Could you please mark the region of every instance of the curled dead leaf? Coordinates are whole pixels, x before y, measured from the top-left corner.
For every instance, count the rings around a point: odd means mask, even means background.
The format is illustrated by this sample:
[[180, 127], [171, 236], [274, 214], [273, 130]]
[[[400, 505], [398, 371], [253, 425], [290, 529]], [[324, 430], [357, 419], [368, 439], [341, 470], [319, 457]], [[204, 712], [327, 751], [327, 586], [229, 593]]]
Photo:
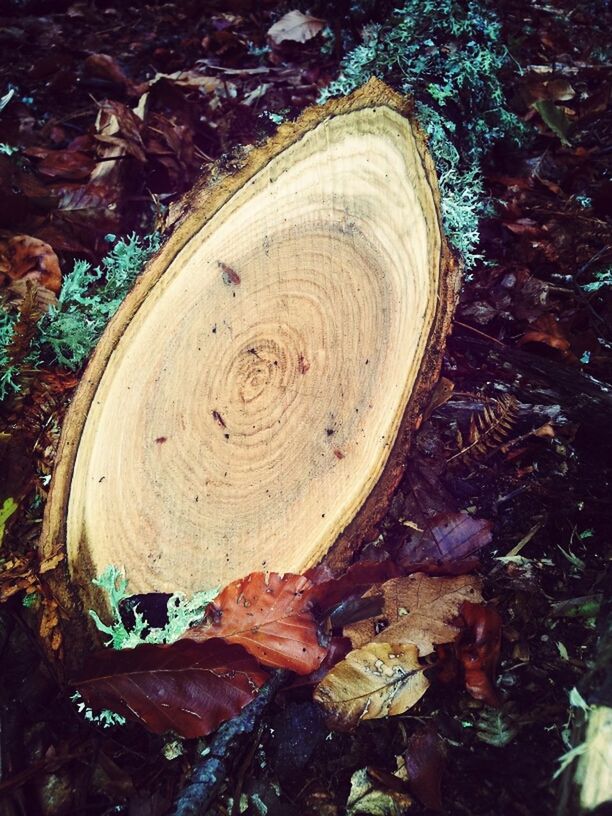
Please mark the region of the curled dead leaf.
[[523, 335], [518, 342], [520, 346], [530, 343], [542, 343], [560, 352], [563, 359], [567, 359], [576, 360], [575, 356], [571, 353], [571, 343], [560, 325], [556, 316], [551, 313], [546, 313], [537, 318], [531, 325], [530, 330]]
[[303, 13], [298, 10], [294, 10], [287, 13], [274, 24], [270, 28], [267, 33], [273, 44], [277, 45], [283, 42], [288, 41], [303, 43], [313, 38], [323, 29], [326, 24], [325, 20], [319, 19]]
[[51, 246], [43, 241], [28, 235], [14, 235], [6, 243], [0, 244], [0, 270], [13, 281], [18, 281], [26, 279], [34, 280], [55, 294], [59, 293], [62, 281], [62, 277], [58, 258]]
[[362, 648], [350, 652], [345, 659], [337, 664], [316, 688], [314, 698], [324, 709], [331, 725], [340, 730], [352, 730], [362, 720], [375, 719], [402, 714], [414, 705], [422, 696], [430, 685], [424, 674], [424, 667], [419, 664], [417, 647], [413, 644], [369, 643]]

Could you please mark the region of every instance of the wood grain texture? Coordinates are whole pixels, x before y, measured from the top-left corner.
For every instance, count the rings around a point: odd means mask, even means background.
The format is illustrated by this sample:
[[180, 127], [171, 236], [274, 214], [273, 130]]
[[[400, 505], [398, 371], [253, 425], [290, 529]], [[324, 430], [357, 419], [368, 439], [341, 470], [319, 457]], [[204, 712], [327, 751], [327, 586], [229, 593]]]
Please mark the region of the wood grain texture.
[[110, 563], [124, 566], [133, 592], [194, 590], [231, 581], [256, 569], [300, 572], [327, 554], [333, 564], [344, 563], [375, 529], [405, 468], [405, 455], [439, 365], [455, 299], [457, 272], [441, 233], [437, 184], [424, 137], [411, 117], [409, 102], [374, 79], [353, 95], [309, 110], [247, 156], [241, 168], [197, 188], [187, 200], [182, 221], [143, 275], [109, 326], [93, 356], [66, 420], [41, 538], [43, 555], [66, 544], [69, 576], [58, 576], [67, 609], [73, 604], [72, 584], [85, 604], [94, 603], [90, 579]]

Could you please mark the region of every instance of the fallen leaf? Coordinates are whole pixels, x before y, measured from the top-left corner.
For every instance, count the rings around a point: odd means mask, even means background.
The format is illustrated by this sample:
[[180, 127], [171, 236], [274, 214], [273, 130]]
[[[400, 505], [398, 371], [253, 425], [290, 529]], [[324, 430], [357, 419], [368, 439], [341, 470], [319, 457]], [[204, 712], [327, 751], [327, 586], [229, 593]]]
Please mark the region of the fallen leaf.
[[385, 642], [375, 642], [350, 652], [345, 659], [336, 665], [316, 688], [313, 698], [322, 705], [332, 726], [341, 730], [352, 730], [361, 720], [376, 719], [404, 713], [417, 702], [430, 685], [418, 660], [418, 649], [413, 643], [393, 644]]
[[417, 647], [421, 656], [431, 653], [435, 644], [447, 643], [455, 640], [460, 633], [460, 628], [455, 624], [461, 605], [466, 601], [478, 602], [482, 599], [479, 579], [474, 576], [444, 577], [430, 577], [421, 573], [392, 579], [384, 583], [380, 589], [371, 589], [365, 596], [382, 591], [384, 602], [382, 612], [378, 615], [345, 627], [343, 633], [350, 638], [355, 649], [371, 641], [406, 644], [411, 643]]
[[212, 637], [222, 638], [229, 643], [239, 644], [266, 666], [289, 669], [299, 674], [308, 674], [319, 667], [328, 651], [318, 643], [316, 622], [310, 610], [312, 603], [308, 593], [313, 584], [305, 577], [300, 575], [256, 572], [227, 586], [211, 604], [208, 611], [213, 623], [205, 622], [189, 629], [182, 637], [202, 641]]
[[12, 497], [7, 497], [0, 507], [0, 545], [2, 545], [5, 531], [6, 523], [11, 516], [15, 513], [18, 508], [18, 505]]
[[0, 572], [0, 603], [3, 603], [18, 592], [34, 587], [38, 585], [38, 580], [35, 573], [30, 559], [26, 557], [14, 556], [2, 561], [2, 568]]
[[529, 105], [539, 100], [562, 101], [567, 101], [573, 99], [577, 93], [567, 79], [560, 78], [548, 80], [543, 80], [535, 78], [528, 81], [526, 88], [526, 93]]
[[410, 789], [427, 810], [442, 811], [441, 782], [446, 763], [446, 746], [433, 727], [429, 724], [419, 728], [410, 735], [404, 757]]
[[438, 514], [431, 518], [421, 535], [414, 535], [408, 543], [402, 545], [399, 556], [401, 565], [406, 569], [416, 569], [427, 572], [434, 570], [441, 570], [453, 564], [464, 565], [466, 559], [492, 542], [492, 522], [471, 516], [465, 512], [447, 512]]
[[232, 98], [236, 97], [237, 93], [237, 86], [233, 83], [215, 76], [209, 76], [201, 74], [194, 70], [187, 70], [185, 71], [178, 71], [170, 74], [158, 73], [153, 80], [152, 85], [162, 80], [166, 80], [178, 86], [186, 88], [198, 90], [207, 94], [216, 94], [221, 97]]
[[442, 376], [437, 382], [431, 395], [429, 402], [422, 415], [422, 422], [426, 421], [433, 413], [438, 408], [444, 405], [451, 397], [453, 393], [455, 385], [450, 379]]
[[542, 343], [561, 352], [563, 358], [573, 358], [574, 356], [571, 351], [571, 344], [560, 325], [556, 316], [550, 313], [546, 313], [537, 318], [531, 325], [531, 327], [518, 341], [519, 346], [529, 343]]
[[541, 234], [542, 230], [539, 224], [531, 218], [519, 218], [514, 221], [502, 221], [503, 225], [508, 229], [515, 234], [534, 236]]
[[363, 768], [352, 774], [350, 791], [346, 805], [346, 816], [401, 816], [406, 813], [413, 803], [410, 797], [405, 791], [398, 788], [405, 784], [399, 775], [391, 774], [385, 774], [385, 780], [394, 779], [397, 784], [392, 783], [394, 787], [387, 785], [385, 790], [379, 789], [375, 784], [378, 780], [374, 778], [377, 774], [371, 769]]
[[347, 656], [352, 649], [351, 643], [348, 638], [337, 636], [331, 636], [326, 656], [320, 666], [314, 671], [308, 675], [296, 677], [290, 685], [290, 689], [308, 685], [316, 685], [326, 676], [333, 667]]
[[12, 281], [27, 279], [35, 280], [47, 289], [51, 290], [55, 294], [59, 293], [62, 281], [62, 277], [58, 258], [51, 246], [43, 241], [28, 235], [15, 235], [4, 244], [0, 241], [0, 271], [7, 275]]
[[352, 598], [361, 598], [365, 591], [373, 585], [397, 576], [402, 573], [396, 563], [390, 560], [382, 561], [365, 561], [352, 564], [343, 574], [335, 575], [327, 566], [318, 566], [305, 573], [314, 585], [309, 592], [309, 598], [317, 607], [321, 614], [328, 612], [339, 603], [346, 603]]
[[267, 33], [271, 41], [276, 45], [286, 41], [291, 41], [300, 43], [304, 43], [314, 37], [326, 26], [326, 21], [303, 13], [298, 10], [294, 10], [287, 13], [274, 24], [270, 28]]
[[[44, 155], [37, 167], [39, 173], [50, 178], [58, 178], [70, 180], [88, 179], [95, 166], [95, 161], [90, 155], [79, 150], [65, 149], [67, 150], [43, 150]], [[41, 157], [41, 152], [31, 148], [27, 154]]]
[[460, 610], [464, 629], [455, 647], [458, 659], [464, 670], [466, 688], [471, 696], [492, 706], [498, 705], [499, 701], [494, 682], [501, 649], [501, 629], [502, 623], [500, 615], [493, 607], [469, 602], [465, 602]]
[[129, 96], [136, 96], [144, 92], [148, 88], [148, 83], [138, 84], [134, 84], [127, 76], [123, 70], [112, 56], [101, 53], [95, 53], [87, 57], [83, 63], [83, 67], [85, 74], [114, 84], [125, 91]]
[[570, 144], [568, 137], [570, 122], [562, 108], [555, 105], [553, 101], [546, 99], [533, 102], [532, 106], [540, 115], [543, 121], [548, 127], [560, 140], [566, 146]]
[[108, 708], [130, 719], [138, 721], [155, 734], [172, 731], [185, 738], [205, 736], [213, 731], [223, 722], [236, 716], [256, 695], [259, 688], [266, 682], [267, 675], [242, 647], [214, 638], [202, 643], [182, 639], [168, 646], [144, 645], [133, 649], [100, 651], [93, 656], [82, 675], [74, 684], [87, 703], [94, 709]]

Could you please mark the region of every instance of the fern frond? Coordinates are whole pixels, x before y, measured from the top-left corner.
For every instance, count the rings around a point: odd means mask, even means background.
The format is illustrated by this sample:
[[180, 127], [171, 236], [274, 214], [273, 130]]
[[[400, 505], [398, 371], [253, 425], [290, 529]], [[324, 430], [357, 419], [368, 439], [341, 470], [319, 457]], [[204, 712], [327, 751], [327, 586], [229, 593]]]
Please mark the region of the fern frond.
[[467, 444], [447, 460], [447, 463], [459, 460], [473, 462], [480, 460], [491, 454], [502, 445], [510, 433], [516, 421], [518, 413], [518, 402], [514, 396], [506, 394], [496, 400], [484, 403], [482, 413], [472, 414], [470, 424]]

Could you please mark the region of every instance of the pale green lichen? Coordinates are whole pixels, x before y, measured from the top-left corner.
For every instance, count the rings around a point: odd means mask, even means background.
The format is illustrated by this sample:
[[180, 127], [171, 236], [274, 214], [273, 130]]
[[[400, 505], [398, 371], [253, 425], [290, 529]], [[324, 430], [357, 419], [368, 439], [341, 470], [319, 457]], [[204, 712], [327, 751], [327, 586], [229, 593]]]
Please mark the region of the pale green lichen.
[[107, 323], [117, 310], [150, 256], [160, 247], [160, 237], [155, 234], [141, 238], [133, 234], [127, 238], [119, 241], [94, 269], [85, 261], [76, 261], [71, 272], [64, 279], [56, 308], [52, 307], [40, 321], [38, 343], [41, 350], [48, 347], [59, 364], [73, 370], [80, 367], [95, 345]]
[[138, 609], [134, 609], [134, 625], [127, 628], [122, 617], [120, 606], [122, 601], [129, 597], [128, 582], [123, 571], [114, 566], [109, 566], [93, 583], [105, 592], [110, 613], [110, 623], [104, 623], [95, 610], [90, 610], [90, 614], [99, 630], [108, 636], [107, 645], [117, 649], [133, 648], [144, 643], [162, 644], [175, 642], [190, 627], [204, 618], [206, 608], [219, 592], [218, 588], [197, 592], [190, 599], [179, 593], [174, 594], [167, 600], [167, 622], [164, 627], [156, 628], [149, 625], [144, 616]]
[[479, 220], [491, 206], [484, 193], [482, 163], [492, 146], [504, 138], [521, 139], [527, 130], [522, 122], [506, 108], [500, 72], [509, 62], [509, 56], [501, 38], [501, 24], [484, 3], [460, 3], [455, 0], [409, 0], [394, 11], [389, 23], [365, 25], [362, 31], [362, 41], [344, 58], [338, 78], [322, 90], [319, 101], [349, 93], [373, 76], [388, 81], [395, 87], [415, 98], [417, 115], [429, 138], [440, 181], [443, 221], [450, 242], [461, 254], [468, 270], [481, 258], [476, 252], [479, 237]]
[[581, 285], [585, 292], [592, 293], [597, 292], [602, 289], [608, 287], [612, 287], [612, 265], [609, 266], [594, 273], [594, 281]]
[[[103, 622], [97, 612], [91, 609], [89, 613], [100, 632], [107, 635], [106, 645], [115, 649], [135, 648], [144, 644], [166, 644], [174, 642], [191, 626], [203, 620], [207, 606], [218, 595], [219, 587], [195, 593], [190, 599], [179, 593], [174, 594], [167, 600], [167, 621], [164, 627], [151, 627], [137, 608], [133, 610], [134, 626], [127, 627], [121, 615], [121, 602], [130, 597], [128, 590], [128, 583], [123, 570], [111, 565], [93, 582], [97, 586], [105, 593], [110, 613], [110, 623]], [[107, 709], [96, 713], [84, 703], [78, 691], [72, 698], [78, 710], [86, 720], [94, 722], [105, 728], [125, 723], [125, 718]]]
[[[32, 342], [31, 351], [24, 363], [33, 370], [50, 358], [54, 362], [74, 371], [82, 365], [99, 339], [107, 323], [117, 310], [147, 261], [161, 244], [160, 235], [153, 234], [142, 237], [133, 235], [117, 241], [95, 269], [87, 261], [77, 260], [63, 281], [57, 305], [50, 308], [38, 321], [36, 334]], [[16, 314], [0, 306], [0, 401], [19, 390], [17, 366], [11, 364], [8, 351], [17, 319]]]

